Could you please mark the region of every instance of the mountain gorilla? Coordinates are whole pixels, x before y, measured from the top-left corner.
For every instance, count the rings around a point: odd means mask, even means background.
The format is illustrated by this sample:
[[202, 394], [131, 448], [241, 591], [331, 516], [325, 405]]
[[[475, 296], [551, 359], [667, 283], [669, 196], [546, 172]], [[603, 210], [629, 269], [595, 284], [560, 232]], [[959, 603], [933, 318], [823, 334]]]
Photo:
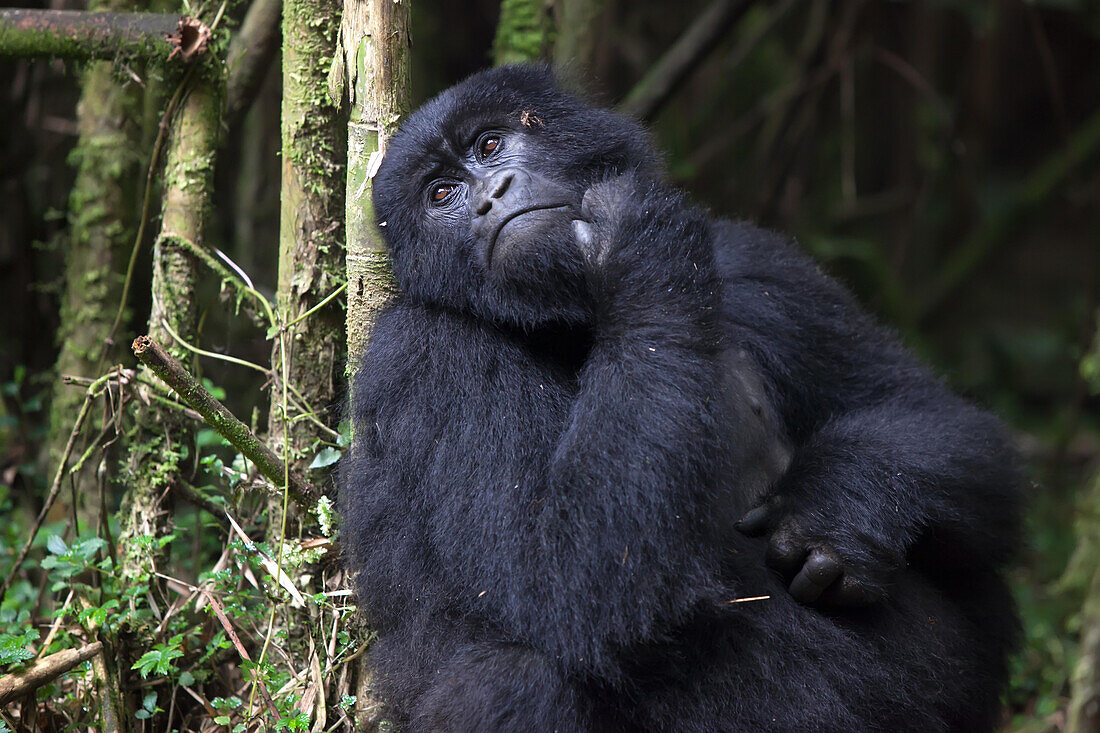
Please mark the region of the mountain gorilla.
[[1017, 540], [1017, 479], [1012, 451], [995, 419], [953, 395], [788, 241], [750, 225], [713, 218], [661, 181], [658, 160], [637, 124], [561, 90], [545, 68], [509, 67], [475, 75], [426, 104], [402, 124], [374, 180], [376, 214], [391, 252], [399, 292], [379, 316], [354, 384], [356, 439], [342, 470], [343, 542], [359, 601], [378, 636], [371, 646], [374, 683], [396, 725], [408, 731], [979, 731], [993, 728], [1015, 626], [1012, 603], [999, 575]]

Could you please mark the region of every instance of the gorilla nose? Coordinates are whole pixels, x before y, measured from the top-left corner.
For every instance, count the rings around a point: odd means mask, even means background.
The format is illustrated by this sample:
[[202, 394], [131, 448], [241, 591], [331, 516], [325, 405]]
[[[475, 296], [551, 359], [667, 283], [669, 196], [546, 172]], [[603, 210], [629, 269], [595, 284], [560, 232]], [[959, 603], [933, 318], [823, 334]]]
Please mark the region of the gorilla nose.
[[517, 177], [524, 175], [522, 171], [515, 169], [502, 169], [475, 185], [475, 211], [477, 215], [482, 216], [488, 213], [492, 207], [493, 201], [501, 199], [508, 191]]

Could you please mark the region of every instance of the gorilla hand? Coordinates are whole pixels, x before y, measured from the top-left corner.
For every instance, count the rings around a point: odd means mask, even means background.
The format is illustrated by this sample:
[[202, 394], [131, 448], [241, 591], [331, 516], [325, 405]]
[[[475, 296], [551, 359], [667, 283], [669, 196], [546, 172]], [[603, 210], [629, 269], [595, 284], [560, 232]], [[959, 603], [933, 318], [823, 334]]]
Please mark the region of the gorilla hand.
[[636, 190], [638, 182], [634, 174], [628, 173], [601, 181], [588, 188], [581, 203], [580, 218], [572, 221], [578, 245], [590, 269], [601, 270], [605, 264], [623, 215]]
[[799, 509], [792, 497], [774, 493], [760, 505], [746, 513], [737, 526], [742, 533], [751, 536], [769, 535], [766, 563], [788, 582], [791, 595], [801, 603], [828, 606], [856, 606], [869, 605], [886, 598], [891, 578], [903, 567], [904, 559], [896, 548], [890, 548], [853, 529], [854, 525], [831, 520], [825, 512]]

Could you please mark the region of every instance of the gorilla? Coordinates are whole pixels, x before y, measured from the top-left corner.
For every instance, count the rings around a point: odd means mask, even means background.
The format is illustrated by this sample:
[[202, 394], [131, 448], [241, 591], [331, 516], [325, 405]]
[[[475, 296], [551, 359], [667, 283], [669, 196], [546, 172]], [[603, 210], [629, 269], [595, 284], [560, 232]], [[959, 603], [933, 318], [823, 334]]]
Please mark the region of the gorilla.
[[1016, 629], [1013, 604], [1000, 575], [1018, 542], [1018, 477], [1014, 453], [996, 419], [952, 394], [788, 240], [745, 223], [714, 218], [662, 181], [661, 164], [639, 125], [561, 88], [545, 67], [505, 67], [476, 74], [430, 101], [403, 122], [374, 178], [374, 209], [391, 254], [398, 291], [378, 317], [352, 386], [355, 439], [341, 469], [342, 544], [359, 603], [376, 634], [370, 648], [374, 687], [395, 727], [410, 731], [988, 731], [994, 727]]

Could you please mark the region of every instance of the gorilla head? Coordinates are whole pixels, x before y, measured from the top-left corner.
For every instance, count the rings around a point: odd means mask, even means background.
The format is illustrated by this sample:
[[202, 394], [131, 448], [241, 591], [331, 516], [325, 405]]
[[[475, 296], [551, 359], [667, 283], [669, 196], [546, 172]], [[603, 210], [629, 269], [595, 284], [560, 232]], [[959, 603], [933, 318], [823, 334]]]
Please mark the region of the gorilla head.
[[472, 77], [440, 95], [411, 115], [395, 136], [373, 183], [376, 215], [392, 254], [395, 274], [403, 291], [416, 301], [468, 311], [492, 320], [525, 326], [580, 321], [588, 317], [584, 263], [576, 232], [585, 193], [593, 183], [621, 172], [657, 169], [656, 159], [640, 126], [561, 91], [546, 67], [508, 67]]

